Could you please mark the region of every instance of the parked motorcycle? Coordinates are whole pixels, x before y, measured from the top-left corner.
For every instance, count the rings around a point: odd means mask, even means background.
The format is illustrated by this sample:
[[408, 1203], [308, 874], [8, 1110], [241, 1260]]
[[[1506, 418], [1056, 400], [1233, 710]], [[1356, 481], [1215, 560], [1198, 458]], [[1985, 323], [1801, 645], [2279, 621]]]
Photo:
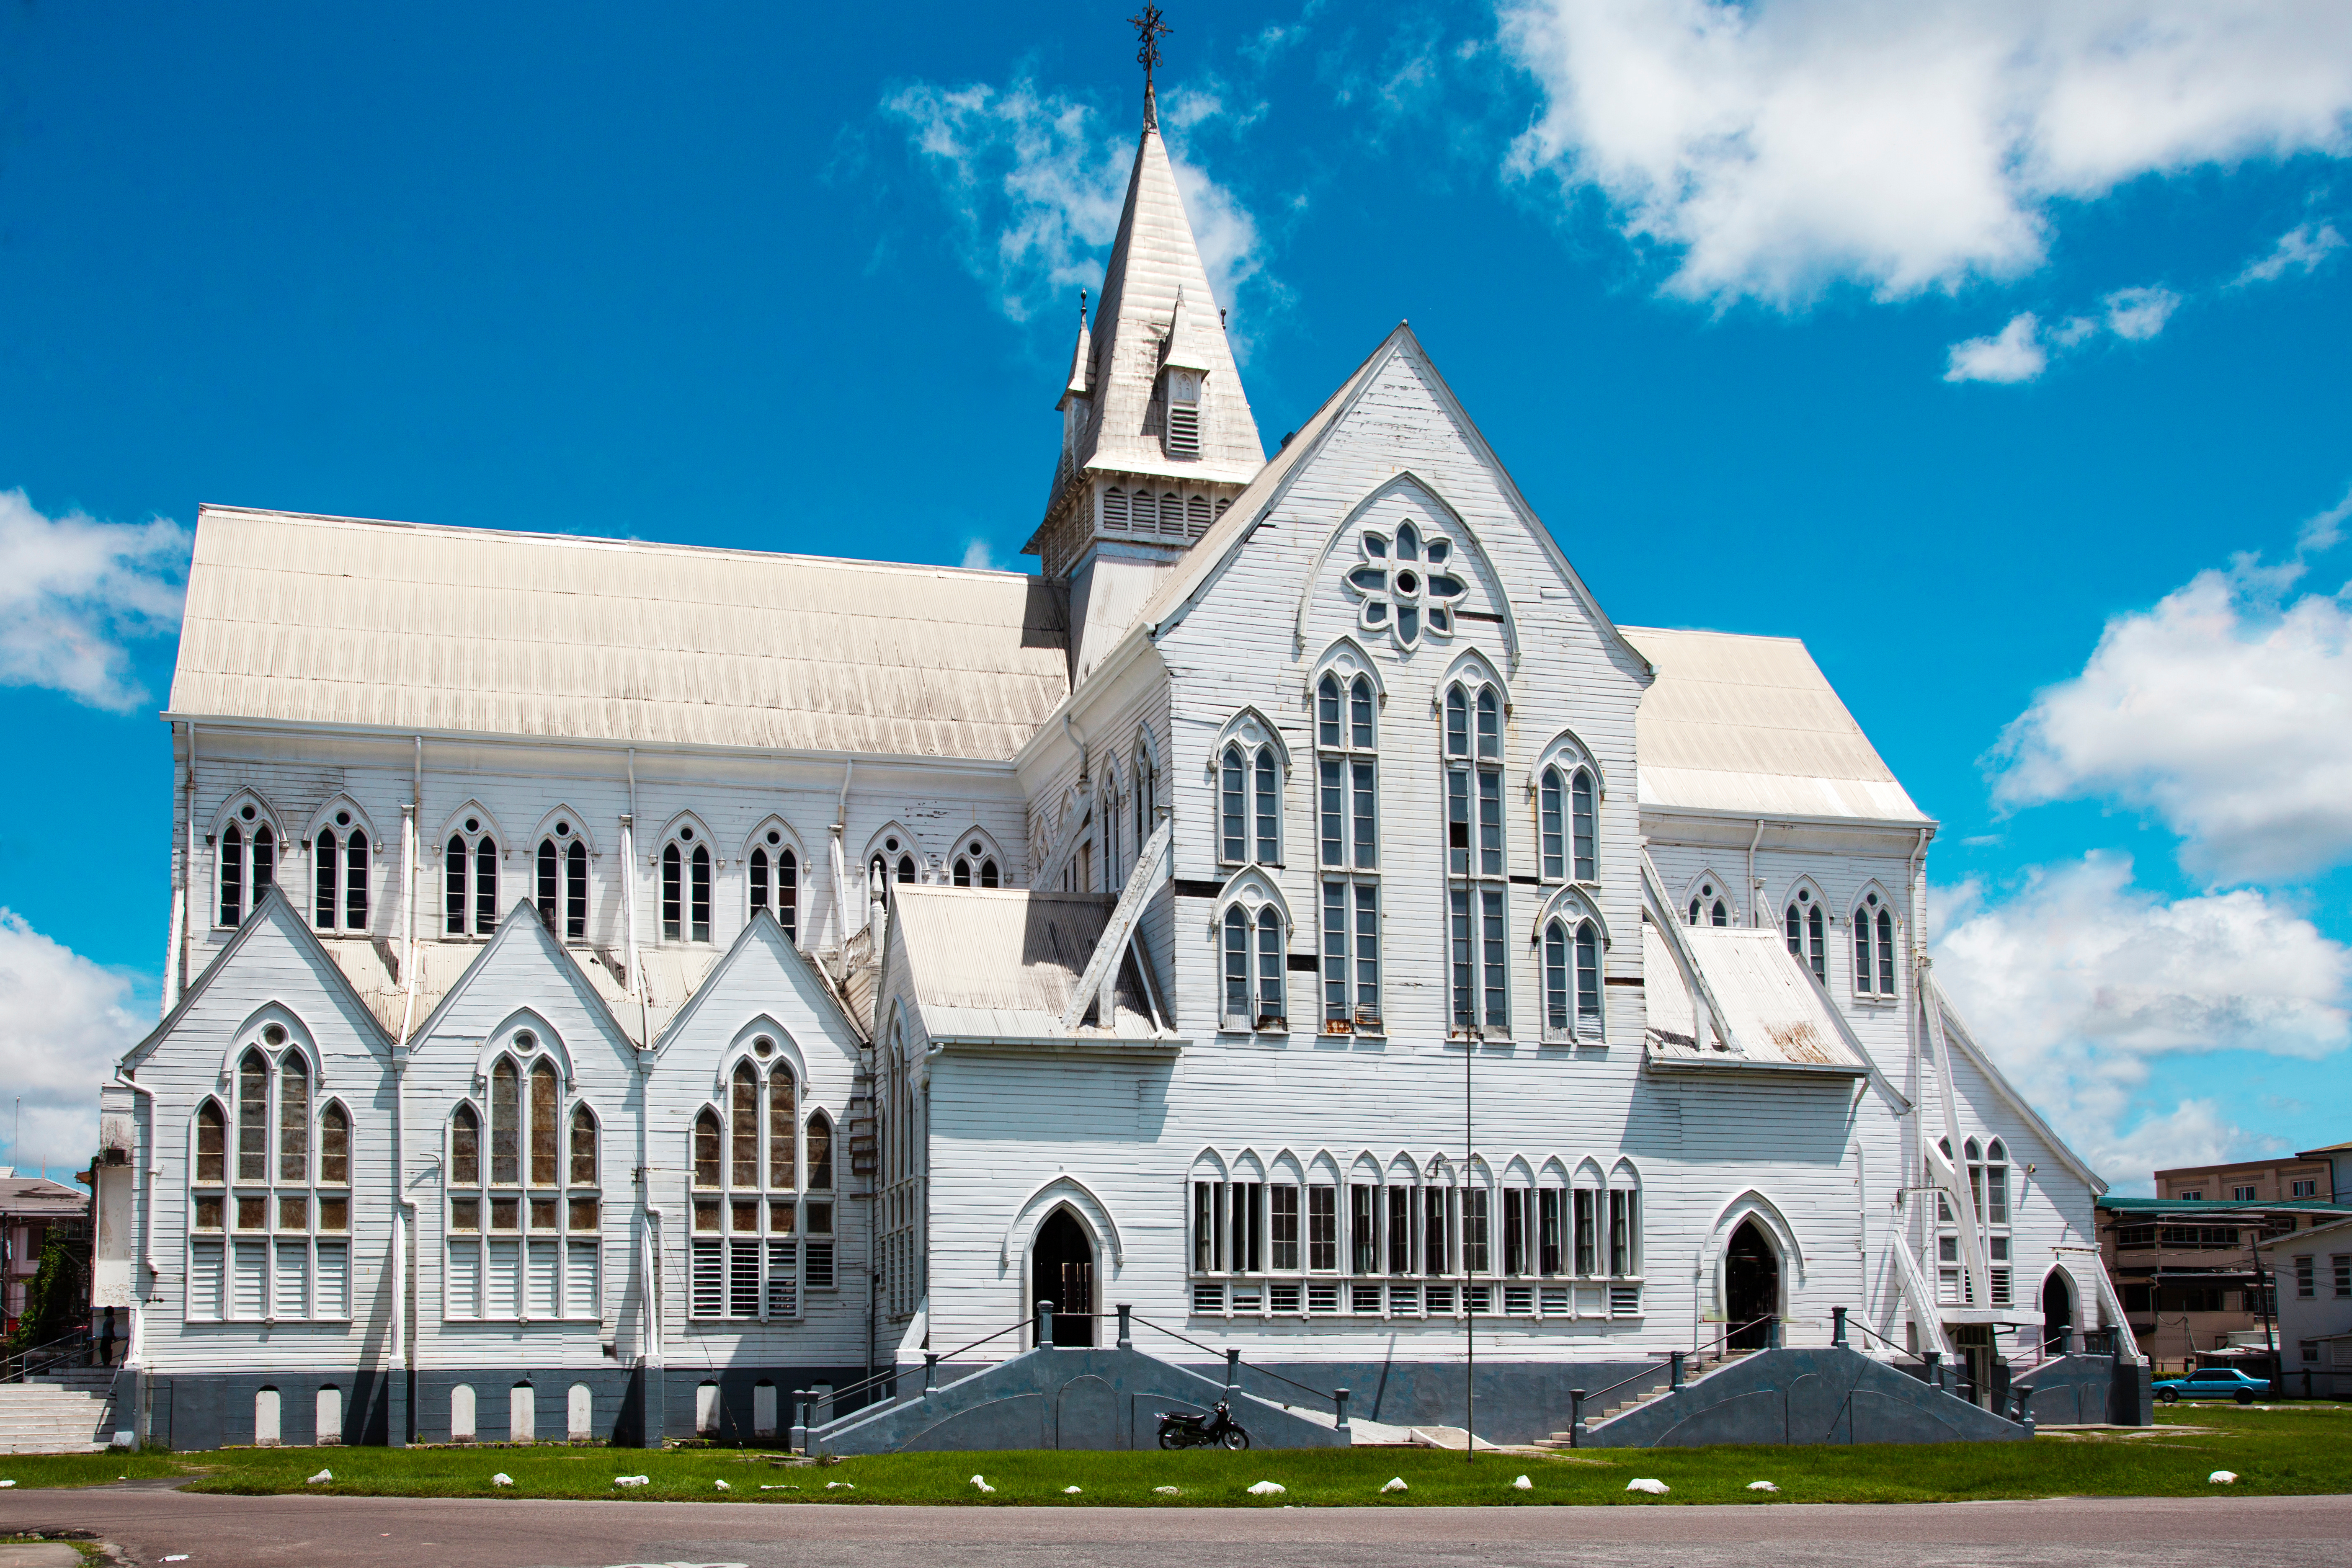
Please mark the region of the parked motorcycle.
[[1236, 1451], [1249, 1448], [1250, 1437], [1244, 1428], [1232, 1419], [1228, 1404], [1219, 1400], [1209, 1415], [1157, 1412], [1159, 1446], [1171, 1450], [1197, 1447], [1219, 1447]]

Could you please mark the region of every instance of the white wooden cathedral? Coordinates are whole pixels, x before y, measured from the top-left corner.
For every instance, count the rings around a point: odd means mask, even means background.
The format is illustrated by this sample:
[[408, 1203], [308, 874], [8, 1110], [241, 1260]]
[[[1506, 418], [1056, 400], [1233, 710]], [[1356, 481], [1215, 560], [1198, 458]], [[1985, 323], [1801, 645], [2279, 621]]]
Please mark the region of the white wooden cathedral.
[[[104, 1089], [100, 1302], [127, 1314], [142, 1395], [125, 1420], [155, 1443], [766, 1439], [791, 1420], [791, 1390], [839, 1390], [1006, 1329], [1052, 1300], [1076, 1340], [1131, 1305], [1141, 1350], [1206, 1363], [1164, 1329], [1355, 1395], [1380, 1421], [1458, 1421], [1474, 1342], [1481, 1435], [1519, 1439], [1566, 1425], [1566, 1396], [1675, 1348], [1826, 1341], [1841, 1307], [1868, 1354], [1942, 1352], [1989, 1388], [1998, 1364], [2058, 1331], [2123, 1327], [2094, 1246], [2097, 1180], [2006, 1082], [1933, 983], [1920, 944], [1927, 856], [1934, 833], [1797, 640], [1615, 626], [1441, 376], [1402, 325], [1267, 458], [1147, 99], [1144, 127], [1100, 302], [1071, 353], [1037, 576], [205, 506], [171, 700], [173, 826], [166, 1015]], [[1018, 1354], [1018, 1331], [961, 1358]]]

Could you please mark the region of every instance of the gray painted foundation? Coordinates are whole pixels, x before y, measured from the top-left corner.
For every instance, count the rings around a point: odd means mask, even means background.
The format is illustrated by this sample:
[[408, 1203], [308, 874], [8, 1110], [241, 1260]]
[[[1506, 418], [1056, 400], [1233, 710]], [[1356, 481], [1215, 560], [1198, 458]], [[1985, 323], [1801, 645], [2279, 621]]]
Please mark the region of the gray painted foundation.
[[1895, 1367], [1841, 1347], [1759, 1351], [1677, 1391], [1587, 1430], [1580, 1447], [1642, 1447], [1726, 1445], [1902, 1444], [2026, 1440], [2031, 1431]]
[[[279, 1443], [289, 1447], [316, 1446], [322, 1440], [345, 1445], [385, 1445], [390, 1428], [389, 1379], [380, 1371], [291, 1373], [176, 1374], [153, 1376], [148, 1389], [146, 1441], [183, 1452], [252, 1444], [255, 1440], [256, 1395], [264, 1388], [276, 1388], [280, 1398]], [[315, 1431], [317, 1392], [331, 1384], [343, 1395], [341, 1430], [323, 1435]]]

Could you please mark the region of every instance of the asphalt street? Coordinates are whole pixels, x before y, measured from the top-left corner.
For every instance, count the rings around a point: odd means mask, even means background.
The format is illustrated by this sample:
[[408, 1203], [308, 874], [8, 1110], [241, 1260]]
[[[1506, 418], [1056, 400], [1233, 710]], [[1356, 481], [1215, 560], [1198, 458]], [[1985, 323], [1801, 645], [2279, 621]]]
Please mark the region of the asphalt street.
[[191, 1568], [583, 1568], [725, 1564], [751, 1568], [939, 1568], [950, 1555], [958, 1568], [1329, 1568], [1333, 1563], [1402, 1568], [1756, 1567], [1983, 1568], [1990, 1564], [2111, 1564], [2149, 1568], [2343, 1564], [2352, 1538], [2352, 1496], [2292, 1498], [2085, 1499], [1937, 1505], [1714, 1507], [1115, 1510], [201, 1496], [137, 1483], [79, 1490], [16, 1490], [0, 1495], [0, 1531], [62, 1528], [92, 1530], [141, 1568], [181, 1559]]

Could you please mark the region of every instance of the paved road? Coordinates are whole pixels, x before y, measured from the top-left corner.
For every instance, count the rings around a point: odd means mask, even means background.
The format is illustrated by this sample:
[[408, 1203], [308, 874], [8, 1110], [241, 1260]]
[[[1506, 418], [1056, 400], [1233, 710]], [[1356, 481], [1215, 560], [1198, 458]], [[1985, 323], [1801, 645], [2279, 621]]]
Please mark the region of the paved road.
[[2283, 1499], [2082, 1500], [1940, 1505], [1354, 1510], [1076, 1510], [199, 1496], [134, 1483], [99, 1489], [0, 1493], [0, 1532], [43, 1526], [93, 1529], [142, 1568], [184, 1552], [189, 1568], [610, 1568], [623, 1564], [728, 1564], [751, 1568], [1982, 1568], [2022, 1563], [2152, 1568], [2341, 1567], [2352, 1535], [2352, 1496]]

